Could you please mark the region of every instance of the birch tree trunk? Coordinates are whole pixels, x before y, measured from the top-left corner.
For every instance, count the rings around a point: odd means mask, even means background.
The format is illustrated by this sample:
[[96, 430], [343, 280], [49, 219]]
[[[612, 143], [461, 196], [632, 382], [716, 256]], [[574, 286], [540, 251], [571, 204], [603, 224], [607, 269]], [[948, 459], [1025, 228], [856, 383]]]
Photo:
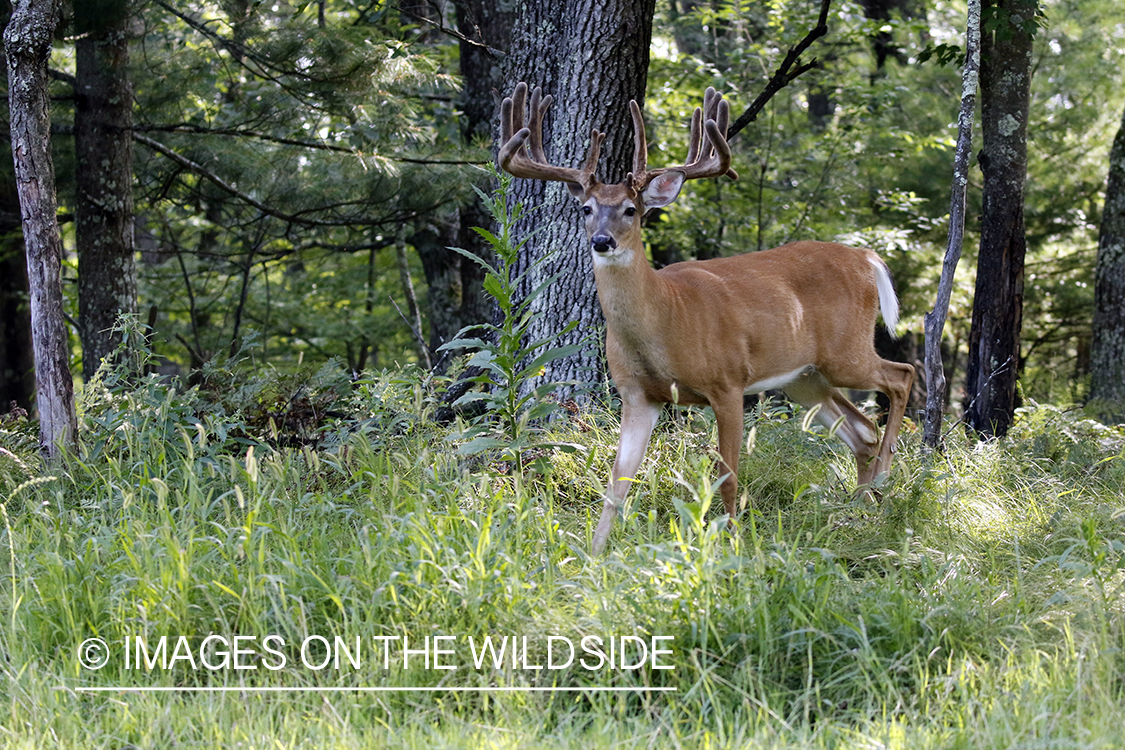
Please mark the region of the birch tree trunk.
[[67, 332], [64, 324], [61, 279], [61, 239], [58, 228], [54, 169], [50, 148], [50, 125], [47, 66], [53, 34], [59, 18], [59, 0], [15, 0], [12, 4], [12, 15], [4, 34], [8, 73], [11, 140], [21, 209], [31, 300], [32, 329], [40, 432], [40, 448], [49, 459], [58, 458], [61, 449], [73, 447], [77, 431], [74, 404], [73, 381], [70, 371]]

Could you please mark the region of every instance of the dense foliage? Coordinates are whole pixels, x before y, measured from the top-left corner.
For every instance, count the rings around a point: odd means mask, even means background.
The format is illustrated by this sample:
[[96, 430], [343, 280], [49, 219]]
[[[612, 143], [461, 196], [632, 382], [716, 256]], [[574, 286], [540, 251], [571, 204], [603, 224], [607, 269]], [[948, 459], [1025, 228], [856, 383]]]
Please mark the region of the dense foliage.
[[[490, 160], [489, 142], [463, 140], [457, 64], [461, 54], [450, 8], [327, 1], [313, 4], [227, 2], [186, 8], [170, 1], [139, 4], [131, 76], [136, 94], [138, 244], [142, 260], [139, 310], [155, 324], [154, 346], [171, 368], [186, 374], [214, 356], [236, 352], [248, 329], [260, 332], [263, 357], [285, 370], [305, 357], [342, 360], [351, 371], [417, 360], [431, 320], [450, 295], [477, 293], [459, 287], [428, 295], [419, 242], [459, 219], [458, 207], [475, 200], [471, 186], [488, 182], [477, 166]], [[904, 304], [905, 324], [920, 337], [922, 313], [929, 308], [944, 241], [959, 73], [955, 64], [964, 24], [962, 5], [943, 1], [914, 6], [832, 3], [829, 35], [810, 50], [822, 64], [776, 96], [764, 113], [733, 141], [740, 180], [692, 183], [676, 205], [654, 219], [649, 234], [656, 263], [742, 252], [803, 238], [840, 239], [879, 248], [892, 266]], [[1028, 397], [1080, 402], [1087, 392], [1093, 260], [1108, 150], [1123, 105], [1119, 75], [1125, 48], [1125, 10], [1104, 0], [1052, 0], [1036, 36], [1027, 206], [1028, 256], [1021, 384]], [[694, 3], [681, 0], [658, 8], [646, 106], [655, 165], [683, 158], [689, 113], [708, 84], [720, 89], [739, 111], [760, 91], [787, 49], [813, 25], [817, 8], [807, 3]], [[947, 328], [955, 377], [960, 377], [968, 325], [980, 195], [972, 180], [966, 253]], [[57, 121], [71, 120], [65, 72], [74, 65], [68, 49], [57, 49]], [[69, 203], [69, 145], [63, 127], [57, 150], [64, 211]], [[403, 271], [417, 284], [422, 320], [412, 320]]]

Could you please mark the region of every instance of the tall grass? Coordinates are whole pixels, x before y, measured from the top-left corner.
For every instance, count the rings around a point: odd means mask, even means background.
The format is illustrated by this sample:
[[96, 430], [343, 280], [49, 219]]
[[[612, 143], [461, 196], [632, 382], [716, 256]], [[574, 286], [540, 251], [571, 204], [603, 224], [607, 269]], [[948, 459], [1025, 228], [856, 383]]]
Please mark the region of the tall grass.
[[[89, 391], [83, 412], [83, 451], [52, 476], [38, 466], [28, 424], [0, 431], [0, 521], [0, 738], [11, 747], [844, 747], [1120, 747], [1123, 743], [1125, 488], [1122, 433], [1043, 405], [1024, 410], [1010, 439], [978, 445], [954, 436], [945, 454], [926, 457], [914, 432], [906, 432], [883, 508], [852, 500], [847, 449], [802, 426], [802, 417], [768, 405], [747, 416], [757, 435], [740, 477], [746, 508], [732, 533], [715, 510], [713, 424], [707, 412], [683, 411], [661, 424], [607, 556], [591, 559], [586, 552], [616, 439], [616, 415], [597, 410], [555, 427], [550, 439], [584, 446], [584, 452], [551, 456], [548, 473], [515, 472], [505, 463], [456, 456], [445, 429], [429, 420], [430, 386], [410, 373], [389, 373], [359, 385], [340, 407], [350, 414], [296, 447], [233, 403], [215, 414], [205, 392], [180, 392], [150, 379]], [[257, 669], [126, 668], [121, 645], [126, 638], [185, 635], [194, 649], [209, 635], [258, 637], [281, 637], [287, 666], [275, 671], [261, 649], [241, 661]], [[546, 661], [546, 636], [671, 636], [667, 670], [523, 669]], [[369, 651], [361, 668], [313, 669], [300, 664], [296, 644], [316, 635], [373, 643], [372, 638], [454, 636], [456, 670], [439, 670], [394, 651], [387, 667]], [[242, 692], [84, 693], [78, 688], [99, 687], [586, 687], [567, 692]], [[465, 640], [489, 635], [527, 637], [526, 662], [474, 668]], [[79, 645], [95, 636], [111, 647], [110, 663], [95, 672], [78, 664]], [[334, 388], [322, 371], [303, 392]], [[598, 693], [606, 686], [647, 689]]]

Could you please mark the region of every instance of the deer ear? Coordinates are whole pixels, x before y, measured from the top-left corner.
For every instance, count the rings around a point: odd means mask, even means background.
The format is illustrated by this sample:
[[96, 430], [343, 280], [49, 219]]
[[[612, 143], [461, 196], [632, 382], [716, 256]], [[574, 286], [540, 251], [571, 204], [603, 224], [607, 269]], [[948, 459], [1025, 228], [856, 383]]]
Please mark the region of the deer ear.
[[685, 178], [685, 173], [673, 170], [658, 175], [652, 179], [642, 193], [643, 202], [646, 209], [658, 208], [666, 206], [673, 202], [678, 196]]
[[578, 183], [567, 181], [565, 184], [571, 195], [580, 202], [584, 202], [586, 198], [586, 190], [584, 186]]

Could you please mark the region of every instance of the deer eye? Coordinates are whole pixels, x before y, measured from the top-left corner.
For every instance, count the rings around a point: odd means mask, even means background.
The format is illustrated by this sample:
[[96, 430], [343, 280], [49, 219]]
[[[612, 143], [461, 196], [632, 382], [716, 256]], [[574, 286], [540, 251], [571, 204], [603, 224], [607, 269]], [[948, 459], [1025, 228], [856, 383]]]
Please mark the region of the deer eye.
[[625, 208], [624, 215], [628, 217], [633, 217], [637, 212], [635, 207], [630, 206]]
[[587, 216], [591, 215], [593, 211], [591, 206], [587, 205], [583, 205], [581, 208], [582, 213]]

